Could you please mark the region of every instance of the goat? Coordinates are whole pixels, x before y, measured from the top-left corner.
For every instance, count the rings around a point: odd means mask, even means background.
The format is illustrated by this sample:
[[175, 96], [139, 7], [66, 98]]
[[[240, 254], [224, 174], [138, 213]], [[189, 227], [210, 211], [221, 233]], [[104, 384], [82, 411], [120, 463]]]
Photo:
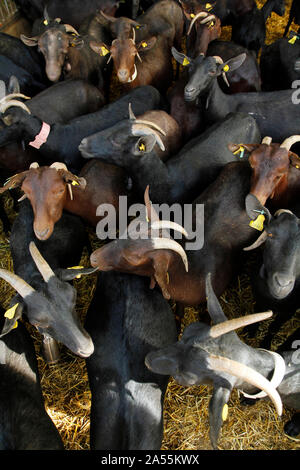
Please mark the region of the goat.
[[242, 141], [242, 135], [246, 141], [260, 142], [260, 136], [256, 122], [251, 116], [240, 114], [233, 114], [210, 128], [205, 132], [185, 145], [181, 150], [166, 161], [161, 160], [161, 148], [156, 144], [158, 134], [145, 129], [143, 133], [135, 131], [135, 122], [133, 118], [122, 122], [104, 131], [83, 139], [79, 147], [83, 157], [99, 159], [104, 162], [115, 164], [125, 169], [132, 179], [135, 190], [142, 199], [146, 185], [150, 185], [154, 202], [170, 204], [192, 202], [217, 176], [226, 163], [236, 161], [237, 157], [230, 152], [227, 147], [229, 143]]
[[[201, 226], [205, 232], [205, 238], [203, 242], [192, 248], [188, 248], [187, 255], [182, 250], [182, 246], [176, 241], [167, 239], [164, 245], [156, 245], [156, 239], [151, 237], [146, 239], [132, 239], [128, 228], [129, 237], [124, 236], [107, 244], [93, 252], [90, 257], [91, 265], [101, 271], [108, 271], [112, 270], [131, 273], [151, 277], [151, 288], [157, 283], [160, 287], [165, 298], [174, 300], [184, 305], [197, 305], [205, 301], [205, 277], [207, 272], [211, 272], [216, 291], [220, 295], [225, 289], [236, 271], [242, 249], [247, 244], [247, 240], [252, 240], [255, 236], [253, 228], [249, 226], [250, 220], [245, 210], [244, 203], [245, 196], [249, 190], [251, 170], [247, 162], [236, 162], [227, 164], [216, 179], [193, 203], [191, 216], [198, 235]], [[204, 204], [205, 220], [204, 227], [197, 217], [197, 213], [201, 204]], [[148, 192], [145, 192], [146, 207], [149, 207]], [[195, 239], [195, 232], [191, 238]]]
[[299, 364], [293, 362], [292, 351], [284, 352], [282, 356], [271, 351], [255, 349], [243, 343], [236, 334], [234, 330], [249, 324], [269, 318], [272, 312], [267, 312], [250, 315], [236, 319], [227, 320], [214, 292], [208, 275], [206, 279], [206, 290], [208, 311], [214, 326], [197, 322], [190, 325], [184, 330], [181, 340], [175, 344], [150, 353], [145, 357], [145, 363], [152, 372], [173, 376], [178, 383], [186, 387], [201, 384], [211, 384], [214, 388], [209, 408], [210, 437], [213, 448], [217, 449], [218, 438], [221, 427], [227, 415], [227, 403], [233, 388], [237, 388], [245, 394], [252, 394], [258, 389], [263, 391], [253, 396], [258, 398], [268, 396], [274, 404], [279, 416], [282, 412], [282, 402], [288, 407], [299, 409], [299, 375], [300, 371]]
[[168, 381], [167, 377], [162, 378], [148, 370], [144, 363], [145, 356], [152, 350], [174, 342], [177, 337], [174, 315], [168, 303], [157, 290], [150, 291], [147, 280], [137, 276], [111, 272], [99, 273], [96, 290], [87, 314], [85, 325], [93, 340], [95, 351], [86, 361], [90, 387], [92, 393], [90, 434], [92, 450], [125, 450], [152, 450], [161, 448], [163, 429], [162, 413], [164, 396]]
[[[265, 348], [269, 348], [274, 335], [279, 329], [295, 312], [299, 306], [300, 268], [300, 248], [299, 244], [300, 236], [300, 222], [297, 216], [289, 210], [283, 209], [279, 209], [275, 214], [257, 241], [250, 246], [243, 249], [249, 251], [262, 245], [262, 264], [258, 273], [253, 274], [252, 284], [254, 297], [258, 309], [270, 308], [277, 315], [275, 319], [271, 324], [265, 336], [260, 345]], [[248, 328], [249, 335], [253, 335], [256, 331], [256, 328]]]
[[28, 110], [20, 109], [15, 108], [15, 100], [10, 102], [10, 112], [6, 108], [5, 118], [11, 115], [10, 124], [0, 131], [0, 147], [4, 146], [11, 142], [17, 142], [22, 140], [27, 144], [34, 141], [41, 133], [45, 127], [48, 129], [46, 138], [39, 139], [41, 144], [39, 149], [39, 153], [42, 158], [51, 163], [57, 161], [61, 161], [65, 163], [69, 170], [76, 173], [82, 168], [84, 161], [81, 157], [78, 146], [83, 138], [115, 124], [126, 116], [130, 102], [134, 110], [139, 114], [151, 109], [158, 109], [161, 104], [161, 98], [159, 92], [154, 88], [150, 86], [136, 88], [126, 95], [95, 112], [73, 119], [65, 124], [56, 123], [49, 127], [44, 125], [42, 120], [28, 113]]
[[[180, 44], [183, 30], [183, 16], [181, 7], [174, 0], [162, 0], [156, 3], [134, 21], [126, 18], [116, 19], [105, 16], [110, 22], [117, 23], [117, 25], [113, 24], [114, 30], [118, 35], [112, 42], [110, 46], [102, 42], [90, 41], [91, 48], [101, 55], [111, 54], [108, 60], [112, 58], [118, 80], [124, 85], [125, 92], [132, 88], [143, 85], [152, 85], [162, 92], [165, 92], [171, 83], [173, 74], [172, 67], [172, 58], [170, 47], [174, 44]], [[136, 57], [140, 60], [136, 61]]]
[[89, 356], [93, 351], [93, 344], [91, 338], [83, 328], [80, 321], [75, 312], [76, 294], [76, 289], [67, 282], [82, 274], [89, 274], [94, 271], [90, 268], [66, 269], [78, 265], [87, 236], [82, 221], [76, 216], [65, 213], [57, 223], [50, 239], [42, 243], [35, 238], [33, 231], [33, 211], [28, 201], [23, 201], [20, 207], [20, 211], [13, 224], [10, 240], [10, 245], [15, 273], [2, 269], [0, 271], [0, 277], [10, 284], [18, 293], [11, 301], [11, 307], [15, 307], [12, 315], [5, 320], [2, 336], [10, 332], [24, 310], [29, 321], [45, 338], [45, 345], [49, 345], [49, 337], [62, 343], [74, 353], [84, 357]]
[[10, 188], [20, 187], [24, 194], [21, 199], [29, 198], [34, 214], [33, 229], [36, 237], [40, 240], [47, 240], [52, 235], [55, 224], [62, 216], [63, 209], [80, 216], [95, 227], [101, 217], [97, 215], [97, 207], [104, 203], [113, 205], [118, 211], [119, 195], [129, 196], [127, 178], [123, 171], [115, 166], [92, 160], [83, 167], [79, 177], [71, 173], [64, 164], [57, 162], [53, 163], [50, 167], [46, 166], [39, 167], [38, 162], [32, 163], [29, 169], [10, 178], [5, 186], [0, 189], [0, 193]]
[[[0, 338], [0, 450], [63, 450], [63, 443], [57, 430], [46, 411], [42, 393], [38, 368], [33, 342], [24, 324], [20, 323], [17, 328], [13, 329], [10, 333]], [[2, 330], [4, 309], [0, 307], [0, 326]]]
[[281, 38], [267, 46], [263, 47], [260, 60], [260, 65], [263, 90], [267, 91], [284, 90], [292, 87], [293, 82], [300, 79], [300, 71], [297, 67], [297, 61], [300, 55], [300, 28], [297, 33], [299, 34], [293, 33], [290, 38]]
[[294, 103], [293, 96], [294, 90], [285, 90], [274, 92], [268, 92], [238, 93], [230, 95], [225, 94], [221, 89], [218, 83], [217, 77], [230, 71], [236, 70], [244, 61], [246, 56], [244, 53], [225, 62], [220, 57], [205, 57], [201, 56], [194, 60], [182, 53], [178, 54], [178, 60], [182, 62], [186, 59], [192, 66], [189, 83], [185, 86], [185, 99], [188, 101], [194, 101], [200, 96], [206, 97], [206, 108], [205, 117], [208, 123], [213, 123], [223, 118], [230, 112], [244, 112], [252, 115], [256, 120], [258, 124], [262, 135], [269, 136], [278, 141], [282, 141], [291, 135], [297, 134], [298, 130], [297, 122], [300, 116], [300, 106]]

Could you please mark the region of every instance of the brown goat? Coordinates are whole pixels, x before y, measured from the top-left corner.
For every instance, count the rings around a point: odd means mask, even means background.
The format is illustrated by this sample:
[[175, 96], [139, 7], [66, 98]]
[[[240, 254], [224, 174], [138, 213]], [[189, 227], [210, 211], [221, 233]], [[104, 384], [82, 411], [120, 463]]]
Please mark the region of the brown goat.
[[66, 166], [58, 161], [50, 166], [39, 167], [38, 163], [33, 163], [28, 170], [11, 177], [0, 191], [1, 193], [8, 189], [20, 187], [24, 194], [20, 200], [26, 197], [30, 200], [34, 215], [34, 230], [36, 237], [40, 240], [46, 240], [51, 236], [55, 224], [61, 217], [64, 209], [81, 217], [95, 227], [100, 218], [96, 214], [97, 207], [103, 203], [112, 204], [118, 211], [119, 195], [127, 195], [126, 178], [122, 170], [114, 166], [97, 161], [91, 160], [82, 169], [79, 177], [68, 171]]
[[254, 195], [263, 206], [270, 197], [270, 206], [275, 209], [288, 207], [299, 198], [300, 192], [300, 180], [299, 176], [300, 162], [300, 158], [294, 153], [290, 151], [291, 146], [300, 140], [300, 136], [295, 135], [287, 139], [281, 144], [272, 143], [272, 138], [266, 137], [261, 144], [247, 145], [230, 145], [229, 149], [234, 152], [244, 149], [250, 153], [249, 157], [249, 161], [252, 171], [250, 194]]

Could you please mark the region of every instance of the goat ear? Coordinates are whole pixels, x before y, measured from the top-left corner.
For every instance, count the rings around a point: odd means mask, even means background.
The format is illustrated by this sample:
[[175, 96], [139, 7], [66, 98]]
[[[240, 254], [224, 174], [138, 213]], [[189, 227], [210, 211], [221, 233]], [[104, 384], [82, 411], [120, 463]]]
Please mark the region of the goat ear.
[[157, 374], [173, 376], [177, 374], [179, 367], [180, 350], [177, 351], [177, 342], [176, 344], [159, 351], [153, 351], [147, 354], [145, 360], [145, 364], [149, 370]]
[[[17, 323], [18, 321], [22, 316], [24, 306], [23, 301], [20, 296], [15, 296], [12, 300], [10, 304], [11, 305], [10, 309], [5, 312], [5, 320], [4, 325], [2, 331], [0, 335], [0, 338], [4, 336], [17, 327]], [[10, 315], [9, 312], [16, 304], [17, 306], [13, 312], [13, 316]]]
[[154, 36], [146, 40], [141, 41], [138, 46], [137, 49], [139, 51], [147, 51], [154, 47], [154, 44], [155, 46], [157, 40], [156, 36]]
[[225, 72], [231, 72], [239, 68], [244, 62], [246, 58], [246, 53], [242, 53], [242, 54], [230, 59], [222, 64], [218, 65], [218, 74]]
[[140, 137], [136, 143], [134, 149], [134, 155], [136, 155], [140, 156], [146, 153], [150, 153], [153, 149], [156, 143], [156, 139], [154, 135], [147, 135]]
[[20, 93], [20, 87], [18, 79], [13, 74], [10, 78], [8, 88], [8, 94], [15, 93]]
[[74, 187], [79, 186], [80, 186], [81, 189], [85, 189], [87, 183], [86, 182], [85, 178], [75, 175], [69, 171], [62, 169], [56, 170], [61, 173], [62, 177], [67, 184], [71, 183]]
[[294, 167], [298, 169], [300, 169], [300, 159], [298, 155], [292, 152], [289, 152], [289, 154], [290, 164]]
[[75, 266], [77, 267], [72, 267], [65, 269], [61, 269], [55, 270], [55, 273], [58, 278], [63, 281], [70, 281], [76, 279], [74, 278], [79, 278], [83, 275], [88, 275], [98, 271], [98, 268], [85, 268], [81, 266]]
[[81, 49], [84, 45], [84, 41], [81, 37], [77, 36], [74, 34], [72, 34], [69, 39], [69, 46], [71, 47], [75, 47], [77, 49]]
[[245, 201], [245, 206], [247, 214], [250, 218], [252, 220], [256, 219], [259, 213], [263, 213], [266, 217], [266, 223], [269, 223], [272, 218], [272, 217], [268, 209], [264, 206], [261, 203], [254, 194], [250, 193], [246, 196]]
[[110, 53], [110, 47], [106, 45], [106, 44], [102, 42], [90, 41], [90, 43], [89, 44], [91, 49], [96, 53], [101, 56], [104, 56]]
[[22, 183], [26, 177], [28, 173], [28, 171], [24, 171], [24, 172], [17, 174], [9, 178], [5, 184], [1, 189], [0, 187], [0, 194], [6, 191], [6, 190], [15, 188], [19, 186], [21, 186]]
[[172, 47], [171, 51], [174, 58], [174, 59], [182, 65], [185, 66], [189, 65], [192, 61], [192, 59], [187, 56], [183, 53], [178, 52], [176, 48], [174, 47]]
[[228, 387], [221, 386], [219, 385], [214, 387], [213, 394], [209, 404], [209, 413], [210, 433], [210, 437], [211, 443], [214, 449], [217, 449], [218, 437], [223, 423], [227, 417], [227, 403], [230, 397], [231, 391], [233, 387], [228, 381]]
[[29, 38], [24, 35], [22, 34], [21, 33], [20, 38], [24, 44], [30, 47], [36, 46], [38, 43], [38, 41], [39, 37], [37, 36]]
[[237, 144], [229, 143], [227, 147], [233, 153], [238, 152], [241, 148], [241, 150], [244, 149], [248, 152], [250, 153], [252, 152], [259, 147], [260, 144]]
[[206, 287], [207, 307], [208, 311], [214, 325], [215, 324], [222, 323], [222, 322], [227, 321], [227, 319], [217, 298], [214, 292], [211, 281], [211, 273], [207, 273], [209, 274], [206, 277]]

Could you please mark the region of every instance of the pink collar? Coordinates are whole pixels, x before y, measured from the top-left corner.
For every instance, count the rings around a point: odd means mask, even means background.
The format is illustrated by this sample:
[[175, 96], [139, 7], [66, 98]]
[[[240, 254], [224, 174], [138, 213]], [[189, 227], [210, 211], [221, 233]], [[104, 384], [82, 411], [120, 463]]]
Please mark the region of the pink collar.
[[43, 123], [41, 129], [39, 133], [35, 138], [34, 141], [29, 142], [29, 145], [37, 149], [38, 149], [46, 142], [50, 132], [50, 125], [44, 122]]

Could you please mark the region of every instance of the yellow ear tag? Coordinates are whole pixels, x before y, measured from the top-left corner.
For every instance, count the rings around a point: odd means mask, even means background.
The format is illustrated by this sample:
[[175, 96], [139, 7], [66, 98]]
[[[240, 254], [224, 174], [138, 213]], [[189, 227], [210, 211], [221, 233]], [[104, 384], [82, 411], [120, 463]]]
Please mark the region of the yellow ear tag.
[[195, 16], [195, 14], [191, 13], [190, 16], [192, 18], [196, 17]]
[[100, 47], [102, 54], [100, 55], [104, 56], [108, 54], [109, 52], [109, 51], [106, 47], [102, 46], [101, 45], [101, 49]]
[[297, 164], [295, 167], [297, 169], [299, 169], [300, 168]]
[[[67, 268], [68, 269], [82, 269], [85, 267], [83, 266], [75, 266]], [[74, 278], [79, 279], [81, 278], [81, 274], [78, 275]]]
[[228, 72], [229, 70], [229, 66], [227, 64], [223, 67], [223, 71], [225, 72]]
[[[212, 28], [214, 25], [215, 24], [214, 21], [211, 21], [211, 22], [208, 27], [208, 29]], [[227, 65], [227, 67], [228, 67], [228, 66]]]
[[18, 322], [17, 320], [12, 328], [13, 329], [17, 328], [18, 326]]
[[141, 151], [145, 151], [146, 149], [145, 145], [143, 143], [139, 145], [139, 150]]
[[75, 180], [73, 180], [71, 184], [74, 186], [79, 185], [79, 183]]
[[205, 9], [209, 11], [214, 7], [209, 3], [208, 2], [205, 6]]
[[135, 26], [137, 30], [138, 29], [141, 27], [138, 25]]
[[43, 24], [47, 26], [48, 25], [48, 21], [46, 19], [45, 21], [44, 19]]
[[142, 44], [141, 44], [143, 48], [147, 47], [148, 44], [146, 42], [142, 42]]
[[8, 318], [9, 319], [13, 319], [14, 316], [17, 308], [19, 304], [20, 303], [16, 303], [16, 304], [5, 312], [4, 317]]
[[250, 221], [249, 226], [250, 226], [255, 229], [259, 231], [263, 231], [264, 226], [265, 216], [261, 214], [254, 220]]
[[239, 149], [232, 153], [235, 155], [239, 153], [240, 153], [239, 157], [242, 158], [244, 157], [245, 148], [242, 146], [240, 146]]
[[298, 38], [296, 35], [294, 37], [293, 35], [293, 39], [292, 37], [288, 42], [291, 44], [295, 44], [295, 43]]
[[186, 57], [185, 57], [182, 63], [183, 66], [186, 66], [190, 64], [190, 63]]
[[224, 404], [222, 412], [222, 420], [225, 421], [227, 420], [228, 414], [228, 405], [226, 404]]

